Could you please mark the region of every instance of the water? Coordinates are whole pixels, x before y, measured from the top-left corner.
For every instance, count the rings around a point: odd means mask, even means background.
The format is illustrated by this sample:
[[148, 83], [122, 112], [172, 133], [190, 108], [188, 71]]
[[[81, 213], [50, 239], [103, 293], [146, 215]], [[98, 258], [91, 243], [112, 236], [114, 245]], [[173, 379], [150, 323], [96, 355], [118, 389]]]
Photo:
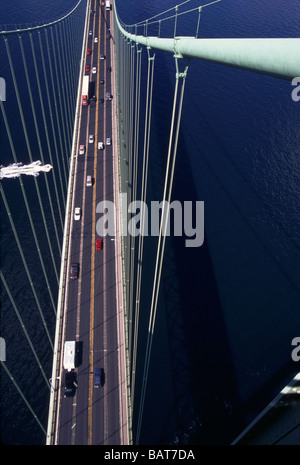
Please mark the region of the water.
[[[168, 244], [151, 365], [151, 382], [147, 390], [142, 441], [149, 444], [185, 442], [205, 444], [230, 442], [278, 392], [300, 368], [291, 359], [291, 340], [299, 334], [299, 148], [300, 144], [299, 117], [300, 104], [291, 100], [291, 83], [195, 60], [190, 65], [186, 87], [173, 195], [176, 200], [205, 200], [205, 244], [197, 250], [184, 247], [183, 238], [173, 238]], [[223, 0], [220, 4], [206, 8], [201, 17], [199, 37], [299, 37], [300, 5], [292, 0], [279, 0], [270, 4], [269, 0]], [[150, 198], [161, 198], [162, 172], [166, 155], [173, 94], [175, 66], [171, 55], [160, 52], [156, 54], [153, 120], [150, 171]], [[2, 436], [5, 443], [37, 444], [45, 442], [42, 434], [13, 387], [1, 376]], [[41, 18], [37, 1], [27, 2], [25, 11], [23, 2], [14, 2], [14, 6], [4, 0], [0, 23], [31, 22], [46, 20], [69, 10], [76, 3], [70, 0], [63, 3], [53, 0], [44, 5]], [[162, 8], [156, 2], [127, 0], [118, 4], [119, 15], [125, 23], [133, 23], [154, 15]], [[34, 405], [45, 425], [48, 406], [47, 394], [39, 395], [39, 373], [33, 373], [30, 385], [24, 382], [25, 393], [34, 392]], [[153, 265], [153, 240], [148, 239], [146, 250], [147, 267], [144, 282], [144, 303], [151, 297], [151, 290], [145, 283]], [[197, 24], [197, 15], [181, 18], [178, 24], [178, 34], [193, 34]], [[13, 335], [17, 332], [14, 320], [1, 317], [1, 330]], [[2, 253], [7, 270], [13, 274], [17, 270], [16, 257], [7, 256], [4, 249]], [[39, 343], [38, 318], [25, 311], [26, 319], [31, 315], [30, 326]], [[42, 355], [46, 367], [51, 371], [52, 357], [48, 347]], [[26, 378], [34, 363], [26, 356], [22, 377]], [[26, 341], [18, 334], [16, 345], [27, 354]], [[20, 210], [12, 188], [9, 192], [14, 209]], [[3, 242], [9, 241], [9, 233], [2, 229]], [[147, 336], [147, 321], [145, 317], [141, 331]], [[174, 26], [164, 23], [161, 35]], [[176, 1], [164, 1], [164, 9], [174, 5]], [[48, 318], [54, 331], [54, 319], [49, 310]], [[143, 313], [150, 310], [144, 304]]]

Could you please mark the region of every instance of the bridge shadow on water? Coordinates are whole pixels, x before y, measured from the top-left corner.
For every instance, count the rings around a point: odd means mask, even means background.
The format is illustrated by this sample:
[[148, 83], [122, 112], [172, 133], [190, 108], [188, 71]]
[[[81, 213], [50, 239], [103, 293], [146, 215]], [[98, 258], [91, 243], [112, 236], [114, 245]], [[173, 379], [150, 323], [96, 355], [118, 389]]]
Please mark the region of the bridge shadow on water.
[[[229, 444], [241, 431], [245, 425], [243, 415], [234, 407], [239, 403], [237, 385], [228, 338], [209, 250], [209, 244], [204, 240], [203, 246], [190, 248], [185, 246], [186, 237], [167, 237], [157, 316], [156, 333], [153, 344], [140, 444]], [[173, 194], [173, 200], [185, 201], [189, 200], [194, 202], [198, 200], [190, 167], [187, 162], [183, 142], [177, 156]], [[163, 168], [159, 166], [161, 162], [151, 164], [152, 194], [157, 201], [157, 192], [161, 190]], [[146, 246], [144, 262], [147, 263], [147, 254], [151, 254]], [[154, 238], [146, 238], [150, 242]]]
[[[233, 405], [238, 403], [235, 375], [224, 321], [207, 242], [198, 248], [187, 248], [184, 243], [185, 237], [173, 237], [166, 248], [161, 296], [164, 302], [167, 331], [167, 337], [169, 341], [171, 367], [170, 380], [174, 397], [172, 406], [160, 434], [159, 443], [186, 444], [228, 444], [240, 427], [241, 419], [233, 410]], [[162, 395], [170, 395], [162, 391]]]

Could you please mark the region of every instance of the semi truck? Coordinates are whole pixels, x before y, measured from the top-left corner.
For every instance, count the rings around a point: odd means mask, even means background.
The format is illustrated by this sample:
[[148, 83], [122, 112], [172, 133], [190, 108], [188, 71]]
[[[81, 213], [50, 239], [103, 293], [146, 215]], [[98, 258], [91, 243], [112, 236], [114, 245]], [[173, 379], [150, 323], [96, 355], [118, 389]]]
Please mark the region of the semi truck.
[[82, 105], [86, 106], [87, 105], [89, 104], [89, 76], [87, 75], [86, 74], [83, 78], [82, 95]]
[[63, 362], [64, 368], [65, 369], [69, 372], [75, 369], [75, 365], [76, 347], [76, 341], [65, 341], [64, 350], [64, 358]]

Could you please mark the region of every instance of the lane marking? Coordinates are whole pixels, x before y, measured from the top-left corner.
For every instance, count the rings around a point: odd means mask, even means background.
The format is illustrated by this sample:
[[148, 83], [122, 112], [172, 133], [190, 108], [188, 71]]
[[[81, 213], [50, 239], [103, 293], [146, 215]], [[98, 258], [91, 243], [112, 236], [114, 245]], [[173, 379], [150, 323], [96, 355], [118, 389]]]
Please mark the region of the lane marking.
[[[93, 399], [93, 384], [94, 344], [94, 328], [95, 294], [95, 230], [96, 208], [96, 193], [97, 183], [96, 179], [97, 169], [97, 156], [98, 134], [99, 91], [99, 76], [98, 59], [97, 60], [96, 66], [97, 82], [96, 90], [97, 89], [96, 97], [97, 95], [96, 107], [94, 153], [94, 159], [93, 180], [94, 178], [93, 189], [92, 214], [91, 255], [91, 282], [90, 305], [90, 320], [89, 343], [89, 378], [88, 401], [88, 445], [92, 445], [92, 421], [93, 417], [92, 413]], [[101, 41], [100, 33], [101, 31], [101, 17], [100, 15], [99, 25], [98, 45]], [[94, 57], [95, 42], [93, 42], [92, 52]], [[95, 26], [94, 24], [93, 32], [94, 34]], [[99, 12], [101, 16], [101, 11], [99, 11]]]

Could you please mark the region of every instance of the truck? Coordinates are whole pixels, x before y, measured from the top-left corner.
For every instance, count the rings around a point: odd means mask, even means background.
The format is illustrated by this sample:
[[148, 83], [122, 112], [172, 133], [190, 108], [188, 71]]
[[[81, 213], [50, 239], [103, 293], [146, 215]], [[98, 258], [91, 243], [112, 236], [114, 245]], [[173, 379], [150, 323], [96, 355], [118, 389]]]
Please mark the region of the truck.
[[106, 0], [106, 10], [110, 10], [111, 9], [110, 0]]
[[89, 77], [90, 76], [86, 75], [83, 77], [82, 94], [82, 105], [86, 106], [87, 105], [89, 104]]
[[64, 350], [64, 358], [63, 362], [64, 368], [65, 369], [69, 372], [76, 368], [75, 367], [76, 346], [76, 341], [65, 341]]

